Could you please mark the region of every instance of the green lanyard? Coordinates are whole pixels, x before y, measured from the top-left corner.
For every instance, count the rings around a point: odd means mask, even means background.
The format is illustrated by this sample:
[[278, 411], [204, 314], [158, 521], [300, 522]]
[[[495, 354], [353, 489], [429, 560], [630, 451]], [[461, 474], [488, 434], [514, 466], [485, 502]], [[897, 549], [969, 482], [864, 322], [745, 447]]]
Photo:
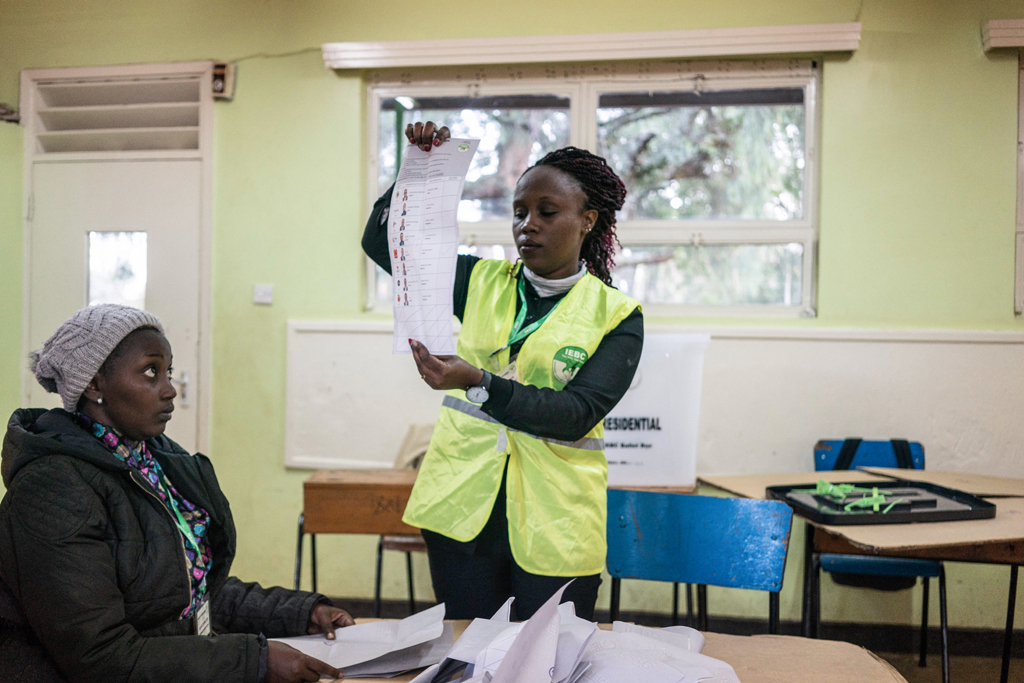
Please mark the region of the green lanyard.
[[158, 475], [161, 484], [164, 488], [168, 499], [167, 507], [173, 512], [176, 526], [195, 551], [197, 554], [196, 562], [202, 566], [202, 553], [197, 540], [193, 533], [191, 528], [179, 510], [178, 505], [172, 494], [169, 480], [160, 468]]
[[523, 327], [527, 313], [527, 307], [525, 299], [525, 275], [521, 275], [518, 284], [518, 297], [521, 305], [511, 330], [507, 344], [496, 350], [490, 356], [492, 357], [527, 337], [539, 328], [554, 311], [562, 301], [561, 299], [542, 317], [524, 328]]

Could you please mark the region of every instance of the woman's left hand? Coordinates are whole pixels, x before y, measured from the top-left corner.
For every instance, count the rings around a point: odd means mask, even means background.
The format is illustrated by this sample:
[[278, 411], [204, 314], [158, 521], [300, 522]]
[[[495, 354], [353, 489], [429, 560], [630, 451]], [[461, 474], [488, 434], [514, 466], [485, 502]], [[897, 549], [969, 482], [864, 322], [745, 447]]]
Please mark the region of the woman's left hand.
[[473, 366], [459, 356], [436, 356], [431, 354], [424, 345], [417, 341], [410, 339], [409, 343], [421, 378], [432, 388], [436, 390], [463, 389], [479, 384], [483, 379], [483, 371], [479, 368]]
[[327, 639], [335, 639], [334, 632], [336, 628], [354, 625], [354, 620], [347, 612], [326, 603], [320, 603], [315, 606], [310, 615], [310, 622], [307, 632], [311, 635], [321, 633], [325, 634]]

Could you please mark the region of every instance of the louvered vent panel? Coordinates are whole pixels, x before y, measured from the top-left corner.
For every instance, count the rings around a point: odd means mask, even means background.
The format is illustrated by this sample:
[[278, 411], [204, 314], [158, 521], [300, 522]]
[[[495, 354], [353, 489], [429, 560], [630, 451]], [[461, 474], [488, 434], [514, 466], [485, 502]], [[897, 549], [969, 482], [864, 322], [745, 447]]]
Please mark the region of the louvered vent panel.
[[174, 150], [199, 150], [199, 141], [201, 82], [198, 77], [148, 79], [63, 81], [39, 84], [36, 89], [36, 152], [40, 155], [59, 153]]

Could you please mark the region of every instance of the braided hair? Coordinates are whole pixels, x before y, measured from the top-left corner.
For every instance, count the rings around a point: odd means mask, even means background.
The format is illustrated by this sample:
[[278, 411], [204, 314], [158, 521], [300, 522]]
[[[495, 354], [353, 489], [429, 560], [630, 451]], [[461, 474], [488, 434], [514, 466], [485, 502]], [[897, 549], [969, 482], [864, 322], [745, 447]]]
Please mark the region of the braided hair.
[[533, 166], [551, 166], [571, 176], [579, 185], [585, 196], [584, 210], [597, 210], [598, 216], [593, 227], [585, 236], [580, 253], [580, 258], [589, 272], [607, 284], [612, 285], [611, 272], [615, 264], [613, 258], [615, 245], [618, 241], [615, 230], [616, 222], [615, 212], [622, 208], [626, 194], [626, 189], [622, 181], [608, 165], [605, 159], [584, 150], [570, 146], [548, 153]]

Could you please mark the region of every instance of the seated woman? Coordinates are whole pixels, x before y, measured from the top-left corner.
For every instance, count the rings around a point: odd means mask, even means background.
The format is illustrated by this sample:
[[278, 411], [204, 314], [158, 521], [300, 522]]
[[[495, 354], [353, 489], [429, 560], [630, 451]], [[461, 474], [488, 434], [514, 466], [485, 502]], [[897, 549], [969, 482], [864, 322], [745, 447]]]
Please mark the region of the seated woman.
[[33, 356], [32, 370], [46, 390], [60, 394], [64, 410], [20, 409], [12, 415], [3, 444], [1, 472], [7, 490], [0, 506], [0, 681], [192, 681], [270, 683], [319, 679], [321, 674], [341, 677], [335, 668], [267, 638], [324, 633], [334, 639], [334, 628], [351, 624], [352, 618], [322, 595], [245, 583], [229, 575], [237, 541], [231, 511], [208, 458], [189, 454], [163, 434], [177, 394], [170, 381], [171, 349], [159, 320], [147, 312], [119, 305], [98, 305], [78, 311]]

